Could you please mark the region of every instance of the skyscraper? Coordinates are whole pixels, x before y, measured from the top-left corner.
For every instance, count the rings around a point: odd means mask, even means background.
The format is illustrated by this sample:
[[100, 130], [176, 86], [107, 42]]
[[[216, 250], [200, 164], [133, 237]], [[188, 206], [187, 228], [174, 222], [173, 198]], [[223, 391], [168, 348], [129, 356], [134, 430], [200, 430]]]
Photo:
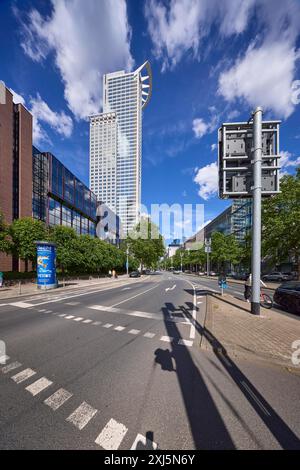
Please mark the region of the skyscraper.
[[152, 75], [150, 65], [148, 61], [133, 72], [127, 73], [120, 71], [103, 75], [103, 114], [90, 116], [90, 188], [96, 194], [98, 199], [108, 205], [120, 217], [124, 234], [128, 233], [139, 221], [139, 209], [141, 201], [141, 168], [142, 146], [142, 111], [150, 100], [152, 88]]

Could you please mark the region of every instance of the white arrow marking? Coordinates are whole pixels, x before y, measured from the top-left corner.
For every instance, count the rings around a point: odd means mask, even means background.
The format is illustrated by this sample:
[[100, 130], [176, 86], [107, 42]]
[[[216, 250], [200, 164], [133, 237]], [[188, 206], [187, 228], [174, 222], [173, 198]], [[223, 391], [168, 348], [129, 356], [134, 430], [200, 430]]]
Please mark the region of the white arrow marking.
[[167, 288], [165, 289], [166, 293], [167, 291], [171, 291], [175, 289], [176, 285], [175, 283], [172, 288]]

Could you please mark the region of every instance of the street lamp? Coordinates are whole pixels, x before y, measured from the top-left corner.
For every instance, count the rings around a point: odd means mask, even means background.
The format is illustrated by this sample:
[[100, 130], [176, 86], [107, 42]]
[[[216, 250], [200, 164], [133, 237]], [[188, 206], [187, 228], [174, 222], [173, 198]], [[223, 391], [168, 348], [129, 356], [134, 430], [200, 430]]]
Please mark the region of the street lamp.
[[127, 246], [126, 253], [126, 270], [128, 276], [129, 273], [129, 249]]

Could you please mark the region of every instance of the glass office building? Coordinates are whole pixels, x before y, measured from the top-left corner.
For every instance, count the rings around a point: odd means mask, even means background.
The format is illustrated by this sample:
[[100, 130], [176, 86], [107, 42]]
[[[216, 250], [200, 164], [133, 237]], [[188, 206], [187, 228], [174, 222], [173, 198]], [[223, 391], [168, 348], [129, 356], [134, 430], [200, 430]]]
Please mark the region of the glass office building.
[[98, 199], [106, 204], [120, 217], [123, 229], [123, 237], [139, 222], [141, 198], [141, 169], [142, 147], [142, 111], [150, 101], [152, 86], [152, 76], [149, 62], [146, 62], [134, 72], [127, 73], [120, 71], [104, 75], [103, 80], [103, 114], [90, 117], [90, 187], [95, 193]]
[[95, 237], [96, 229], [96, 223], [97, 199], [95, 194], [91, 191], [76, 177], [53, 155], [47, 152], [40, 152], [34, 148], [33, 151], [33, 196], [32, 203], [33, 217], [44, 222], [48, 225], [52, 226], [57, 225], [62, 225], [74, 228], [78, 234], [88, 234]]

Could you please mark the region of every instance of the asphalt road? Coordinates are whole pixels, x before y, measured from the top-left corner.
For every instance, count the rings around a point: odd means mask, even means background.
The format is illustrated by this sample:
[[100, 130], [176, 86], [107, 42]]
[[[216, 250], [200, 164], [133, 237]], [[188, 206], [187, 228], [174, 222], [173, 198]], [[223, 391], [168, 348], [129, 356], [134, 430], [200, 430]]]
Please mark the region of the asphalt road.
[[78, 289], [67, 293], [55, 293], [24, 297], [0, 304], [0, 340], [4, 341], [8, 358], [0, 373], [0, 449], [155, 449], [250, 449], [300, 448], [299, 433], [300, 411], [299, 396], [300, 376], [278, 367], [251, 360], [235, 360], [199, 348], [199, 332], [205, 313], [206, 302], [205, 295], [197, 295], [196, 280], [187, 276], [177, 276], [167, 273], [142, 279], [136, 279], [111, 287]]

